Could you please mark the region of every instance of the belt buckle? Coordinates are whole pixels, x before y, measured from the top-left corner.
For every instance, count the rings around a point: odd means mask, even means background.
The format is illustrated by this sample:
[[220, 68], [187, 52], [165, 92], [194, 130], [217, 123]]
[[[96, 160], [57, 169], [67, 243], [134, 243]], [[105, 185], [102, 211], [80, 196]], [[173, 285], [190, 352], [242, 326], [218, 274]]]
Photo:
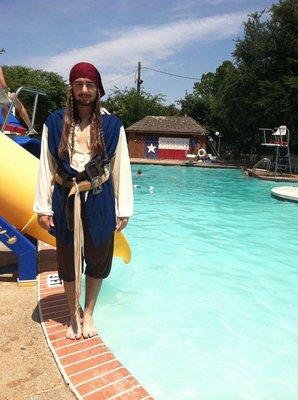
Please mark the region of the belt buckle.
[[102, 192], [102, 181], [100, 176], [96, 176], [91, 179], [91, 187], [93, 190], [93, 195], [94, 195], [98, 194]]

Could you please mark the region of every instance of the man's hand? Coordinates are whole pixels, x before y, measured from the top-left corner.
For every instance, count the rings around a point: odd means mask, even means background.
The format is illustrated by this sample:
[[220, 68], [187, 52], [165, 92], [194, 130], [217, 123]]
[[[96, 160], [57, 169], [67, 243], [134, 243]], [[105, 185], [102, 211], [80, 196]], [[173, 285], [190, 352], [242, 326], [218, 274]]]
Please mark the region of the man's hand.
[[117, 217], [117, 221], [116, 228], [118, 232], [120, 232], [127, 226], [129, 219], [128, 217]]
[[42, 228], [48, 231], [54, 226], [53, 218], [52, 216], [44, 215], [39, 215], [38, 218], [38, 222], [41, 227]]

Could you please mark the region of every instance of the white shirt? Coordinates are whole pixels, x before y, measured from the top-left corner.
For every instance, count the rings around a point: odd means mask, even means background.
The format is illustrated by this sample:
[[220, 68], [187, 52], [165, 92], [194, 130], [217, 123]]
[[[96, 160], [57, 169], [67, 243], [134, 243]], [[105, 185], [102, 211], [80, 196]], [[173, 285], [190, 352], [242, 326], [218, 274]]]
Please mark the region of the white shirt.
[[[125, 132], [123, 125], [120, 129], [119, 138], [114, 157], [111, 162], [111, 168], [110, 172], [114, 190], [116, 211], [116, 217], [130, 217], [133, 213], [133, 193], [131, 171]], [[41, 151], [37, 184], [34, 203], [33, 207], [33, 211], [38, 214], [49, 215], [53, 215], [52, 204], [52, 193], [54, 182], [54, 178], [57, 168], [56, 162], [49, 150], [48, 145], [48, 127], [44, 125], [42, 134]], [[70, 166], [78, 172], [82, 172], [85, 166], [91, 159], [92, 154], [83, 152], [76, 139], [77, 128], [75, 132], [74, 150]], [[107, 113], [106, 109], [102, 109], [101, 113]]]

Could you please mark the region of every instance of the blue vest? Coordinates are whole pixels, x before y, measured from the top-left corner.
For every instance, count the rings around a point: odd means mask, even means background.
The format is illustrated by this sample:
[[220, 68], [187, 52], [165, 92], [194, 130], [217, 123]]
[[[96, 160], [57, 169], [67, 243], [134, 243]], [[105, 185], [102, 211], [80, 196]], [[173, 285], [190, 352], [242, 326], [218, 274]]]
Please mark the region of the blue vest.
[[[113, 186], [110, 178], [109, 180], [102, 184], [102, 192], [94, 195], [93, 192], [89, 191], [87, 200], [85, 204], [85, 209], [88, 229], [91, 235], [93, 243], [96, 246], [111, 238], [116, 227], [115, 202]], [[63, 122], [64, 110], [59, 110], [50, 115], [46, 120], [45, 124], [48, 128], [48, 144], [49, 150], [53, 157], [56, 161], [59, 169], [74, 178], [79, 173], [71, 167], [68, 160], [62, 159], [58, 156], [58, 149], [61, 137]], [[69, 244], [73, 241], [73, 233], [67, 227], [65, 207], [65, 201], [69, 190], [55, 183], [52, 199], [52, 204], [54, 215], [55, 228], [57, 240], [62, 243]], [[104, 136], [108, 158], [111, 159], [115, 152], [119, 137], [120, 129], [122, 124], [119, 118], [115, 116], [104, 114], [102, 118]]]

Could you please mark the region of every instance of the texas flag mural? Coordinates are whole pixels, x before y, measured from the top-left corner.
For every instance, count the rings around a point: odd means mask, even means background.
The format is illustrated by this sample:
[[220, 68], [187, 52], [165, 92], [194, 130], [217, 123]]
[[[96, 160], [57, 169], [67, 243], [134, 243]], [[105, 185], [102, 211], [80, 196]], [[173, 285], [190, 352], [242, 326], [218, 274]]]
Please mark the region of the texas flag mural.
[[146, 158], [155, 159], [185, 160], [187, 159], [186, 155], [189, 151], [189, 138], [158, 137], [160, 138], [151, 136], [146, 138], [145, 145], [145, 154]]
[[158, 148], [158, 158], [161, 159], [185, 160], [187, 159], [186, 154], [188, 153], [189, 149], [189, 139], [187, 138], [160, 137], [159, 137]]
[[158, 137], [154, 137], [150, 136], [152, 137], [147, 137], [145, 143], [145, 157], [151, 159], [157, 159], [158, 157]]

